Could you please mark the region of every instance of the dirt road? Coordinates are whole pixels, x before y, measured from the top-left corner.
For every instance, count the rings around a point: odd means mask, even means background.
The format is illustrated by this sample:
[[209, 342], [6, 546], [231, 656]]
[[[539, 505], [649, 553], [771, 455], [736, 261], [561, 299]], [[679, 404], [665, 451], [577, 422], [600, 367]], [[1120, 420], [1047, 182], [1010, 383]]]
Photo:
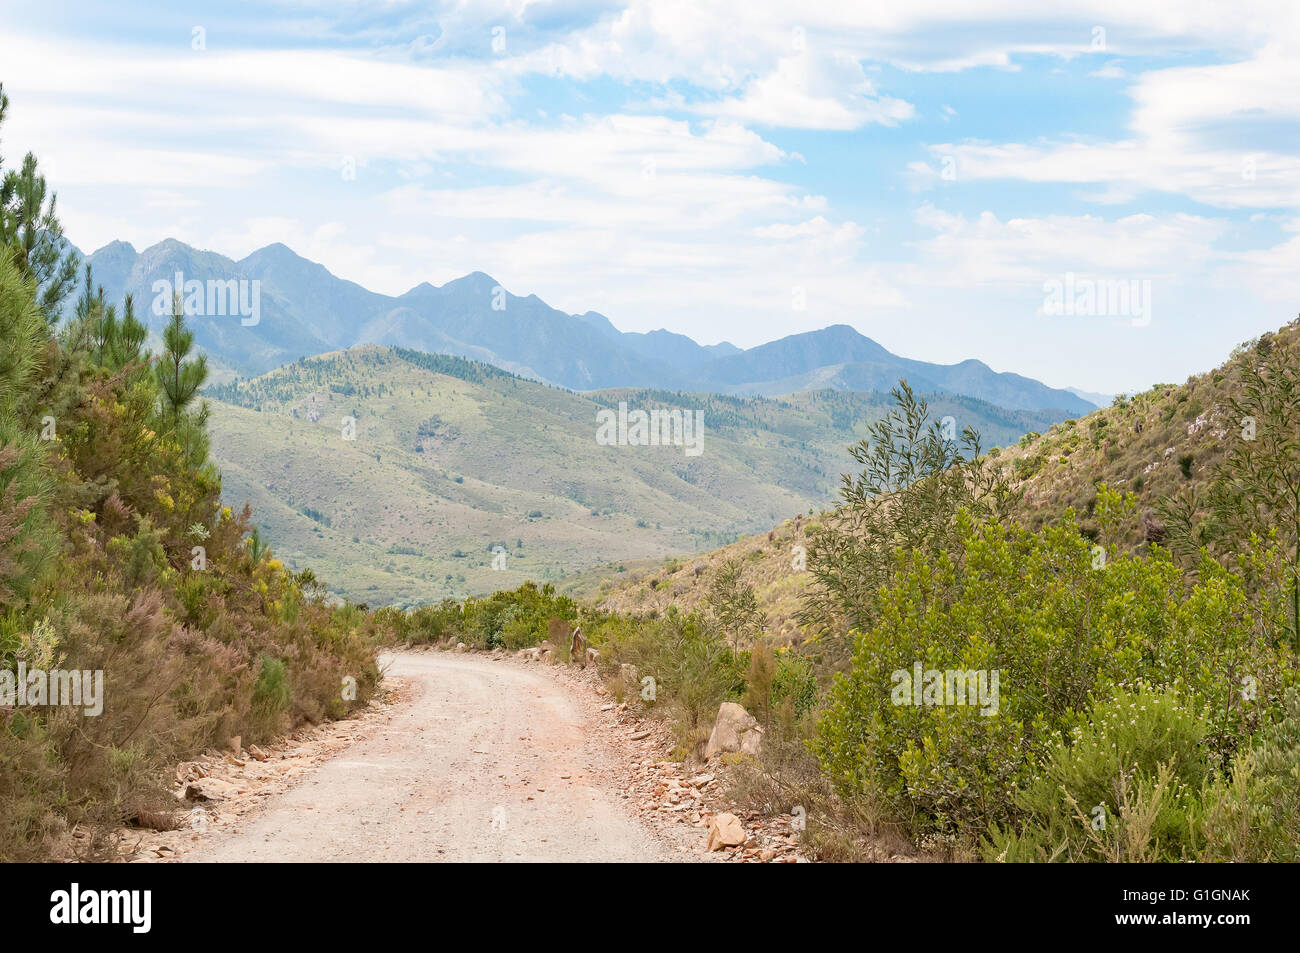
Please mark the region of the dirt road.
[[388, 673], [410, 683], [414, 696], [401, 715], [323, 763], [289, 790], [271, 800], [232, 832], [215, 836], [184, 857], [185, 861], [652, 861], [697, 859], [697, 854], [656, 834], [632, 814], [615, 781], [617, 753], [589, 727], [595, 713], [572, 690], [540, 671], [479, 656], [441, 653], [399, 653], [385, 658]]

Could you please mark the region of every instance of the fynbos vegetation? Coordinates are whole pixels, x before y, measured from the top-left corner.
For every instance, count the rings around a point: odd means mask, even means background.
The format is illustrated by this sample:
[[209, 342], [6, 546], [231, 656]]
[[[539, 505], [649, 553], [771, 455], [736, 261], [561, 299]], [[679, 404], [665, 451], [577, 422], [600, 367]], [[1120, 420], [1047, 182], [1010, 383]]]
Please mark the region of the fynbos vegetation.
[[[28, 156], [20, 169], [1, 170], [0, 207], [0, 671], [39, 686], [57, 671], [103, 673], [102, 711], [58, 705], [48, 693], [5, 692], [0, 706], [0, 860], [102, 854], [114, 849], [108, 834], [130, 823], [166, 824], [174, 803], [163, 782], [177, 761], [238, 735], [249, 741], [268, 740], [303, 722], [340, 717], [368, 699], [377, 682], [370, 617], [354, 608], [328, 606], [312, 573], [289, 574], [256, 534], [249, 511], [221, 505], [219, 476], [207, 457], [206, 406], [197, 393], [206, 373], [179, 309], [164, 332], [164, 353], [150, 356], [130, 298], [118, 309], [96, 290], [89, 267], [73, 317], [60, 324], [55, 315], [74, 289], [75, 257], [61, 253], [59, 221], [34, 157]], [[356, 694], [346, 699], [340, 685], [355, 678]]]
[[[1182, 388], [1163, 387], [1025, 440], [1015, 451], [983, 453], [973, 430], [958, 447], [951, 422], [937, 421], [904, 383], [893, 392], [896, 405], [851, 452], [863, 469], [845, 477], [839, 506], [804, 523], [803, 517], [688, 566], [674, 566], [603, 592], [603, 605], [628, 609], [665, 602], [654, 594], [668, 589], [688, 604], [717, 604], [717, 586], [750, 586], [754, 612], [777, 610], [800, 624], [782, 627], [786, 661], [801, 660], [815, 677], [810, 719], [790, 725], [794, 749], [774, 735], [744, 786], [759, 804], [813, 804], [808, 845], [830, 857], [868, 856], [883, 836], [944, 856], [1003, 861], [1297, 860], [1300, 856], [1300, 751], [1293, 738], [1300, 683], [1296, 646], [1296, 474], [1300, 459], [1294, 324], [1239, 350], [1225, 367]], [[1172, 444], [1171, 430], [1190, 438], [1185, 455], [1211, 462], [1162, 496], [1106, 485], [1105, 475], [1122, 479], [1127, 442]], [[1081, 511], [1072, 506], [1088, 469], [1048, 470], [1017, 465], [1027, 459], [1057, 459], [1078, 435], [1116, 426], [1125, 419], [1128, 437], [1113, 437]], [[1182, 479], [1169, 452], [1171, 476], [1146, 468], [1157, 488]], [[758, 648], [755, 636], [732, 621], [723, 633]], [[807, 573], [791, 566], [790, 552], [807, 541]], [[748, 688], [767, 679], [761, 664], [746, 668]], [[800, 591], [803, 605], [792, 613], [789, 600]], [[1182, 408], [1195, 391], [1195, 413]]]

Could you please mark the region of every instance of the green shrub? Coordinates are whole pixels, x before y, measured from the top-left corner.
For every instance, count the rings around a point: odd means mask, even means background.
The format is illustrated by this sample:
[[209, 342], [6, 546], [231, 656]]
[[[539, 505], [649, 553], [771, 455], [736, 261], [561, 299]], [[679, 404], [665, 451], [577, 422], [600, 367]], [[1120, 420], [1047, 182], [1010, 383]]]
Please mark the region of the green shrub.
[[432, 644], [459, 637], [462, 630], [462, 618], [461, 603], [448, 599], [436, 605], [420, 606], [410, 614], [406, 637], [409, 642], [415, 644]]
[[1211, 861], [1254, 862], [1300, 862], [1300, 694], [1289, 692], [1280, 718], [1261, 729], [1253, 746], [1238, 752], [1229, 777], [1217, 779], [1207, 790], [1195, 824], [1201, 842], [1200, 859]]
[[1041, 471], [1046, 461], [1044, 455], [1040, 453], [1032, 456], [1016, 458], [1013, 465], [1013, 471], [1017, 479], [1028, 479]]
[[122, 536], [110, 540], [107, 547], [109, 555], [120, 563], [126, 579], [131, 588], [137, 588], [155, 581], [158, 574], [167, 564], [160, 533], [155, 530], [150, 520], [146, 517], [140, 521], [137, 531], [132, 537]]
[[482, 599], [467, 599], [462, 609], [466, 641], [483, 648], [503, 647], [513, 649], [535, 645], [547, 638], [551, 620], [555, 618], [571, 622], [578, 619], [578, 606], [571, 598], [556, 595], [552, 584], [539, 587], [530, 581], [511, 591], [501, 591]]
[[741, 697], [746, 685], [745, 674], [751, 663], [751, 653], [734, 651], [710, 619], [694, 613], [685, 616], [672, 606], [663, 617], [639, 619], [603, 617], [591, 625], [593, 644], [604, 645], [608, 664], [625, 663], [636, 667], [639, 678], [653, 678], [655, 687], [654, 706], [674, 711], [686, 731], [710, 724], [721, 702]]
[[1025, 814], [1017, 832], [995, 830], [984, 848], [986, 859], [1013, 861], [1037, 860], [1082, 861], [1178, 861], [1189, 855], [1193, 840], [1191, 821], [1197, 797], [1210, 772], [1201, 743], [1207, 730], [1204, 722], [1182, 706], [1174, 692], [1157, 692], [1141, 687], [1135, 692], [1122, 691], [1079, 717], [1067, 741], [1058, 742], [1049, 754], [1041, 775], [1016, 796], [1016, 806]]
[[284, 661], [264, 655], [261, 661], [260, 670], [253, 689], [252, 700], [253, 711], [263, 725], [274, 725], [278, 720], [280, 715], [289, 708], [292, 698], [286, 667]]
[[743, 707], [761, 722], [767, 723], [773, 700], [773, 692], [776, 667], [776, 659], [771, 647], [764, 643], [759, 643], [749, 652], [749, 663], [742, 702]]
[[779, 652], [776, 657], [776, 669], [772, 684], [771, 696], [773, 708], [788, 704], [797, 719], [814, 709], [818, 698], [818, 683], [813, 665], [808, 659], [793, 652]]
[[[1092, 548], [1071, 517], [1064, 524], [1035, 533], [994, 523], [976, 531], [969, 524], [957, 556], [929, 560], [901, 554], [895, 583], [877, 594], [880, 623], [857, 635], [851, 667], [832, 687], [814, 745], [828, 775], [845, 797], [862, 796], [889, 805], [916, 837], [938, 834], [977, 838], [990, 823], [1009, 824], [1024, 811], [1013, 799], [1041, 769], [1049, 753], [1094, 702], [1140, 682], [1177, 695], [1182, 706], [1204, 722], [1203, 749], [1208, 767], [1221, 769], [1257, 727], [1276, 720], [1285, 690], [1297, 683], [1296, 657], [1273, 639], [1261, 638], [1244, 577], [1206, 558], [1194, 582], [1159, 549], [1148, 559], [1110, 549], [1103, 568], [1095, 568]], [[910, 670], [916, 661], [926, 668], [998, 671], [1000, 695], [996, 717], [982, 717], [974, 707], [931, 707], [891, 704], [891, 673]], [[1106, 490], [1098, 507], [1104, 530], [1118, 504]], [[1248, 677], [1257, 687], [1257, 701], [1244, 700], [1241, 686]]]

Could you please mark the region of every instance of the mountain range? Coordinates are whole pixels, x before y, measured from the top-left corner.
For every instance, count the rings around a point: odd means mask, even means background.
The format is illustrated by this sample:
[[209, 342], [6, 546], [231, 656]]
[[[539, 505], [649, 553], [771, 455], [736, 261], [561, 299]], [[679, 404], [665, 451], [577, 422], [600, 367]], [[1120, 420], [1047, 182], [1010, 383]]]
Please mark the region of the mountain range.
[[339, 277], [280, 243], [269, 245], [237, 261], [169, 238], [140, 252], [118, 240], [84, 257], [110, 303], [132, 293], [138, 312], [156, 333], [167, 319], [154, 308], [154, 282], [182, 275], [188, 281], [260, 281], [258, 321], [246, 324], [231, 314], [189, 316], [199, 345], [207, 353], [217, 382], [258, 375], [305, 357], [363, 345], [391, 346], [458, 356], [491, 364], [521, 376], [579, 392], [620, 386], [750, 396], [774, 396], [812, 390], [885, 392], [902, 377], [922, 393], [945, 393], [974, 398], [1011, 410], [1055, 411], [1060, 418], [1091, 412], [1095, 405], [1078, 392], [1053, 388], [1017, 374], [996, 372], [976, 359], [946, 366], [899, 357], [846, 324], [795, 334], [744, 351], [730, 344], [701, 345], [684, 335], [662, 330], [641, 333], [620, 331], [600, 313], [570, 314], [551, 307], [535, 295], [523, 297], [507, 292], [493, 277], [478, 271], [438, 286], [423, 282], [400, 296], [383, 295]]

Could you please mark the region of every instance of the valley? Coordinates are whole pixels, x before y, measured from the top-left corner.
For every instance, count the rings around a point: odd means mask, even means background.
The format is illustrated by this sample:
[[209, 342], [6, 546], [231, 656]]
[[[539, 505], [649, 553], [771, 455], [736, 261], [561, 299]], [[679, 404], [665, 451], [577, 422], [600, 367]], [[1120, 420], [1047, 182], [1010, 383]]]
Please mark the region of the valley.
[[[289, 567], [310, 566], [334, 594], [371, 605], [410, 606], [513, 587], [528, 578], [544, 583], [595, 570], [617, 576], [626, 561], [707, 551], [832, 502], [842, 474], [853, 465], [847, 450], [889, 403], [886, 395], [823, 391], [771, 399], [687, 394], [626, 388], [579, 394], [524, 379], [476, 361], [391, 348], [363, 347], [297, 362], [255, 379], [209, 388], [213, 454], [223, 474], [223, 498], [236, 508], [246, 501]], [[694, 457], [673, 446], [601, 446], [597, 439], [600, 414], [616, 412], [619, 405], [689, 410], [705, 423], [704, 452]], [[965, 396], [934, 396], [934, 414], [982, 430], [987, 445], [1012, 443], [1027, 431], [1044, 430], [1060, 417], [1052, 412], [1008, 411]], [[355, 440], [343, 437], [343, 418], [355, 418]]]

